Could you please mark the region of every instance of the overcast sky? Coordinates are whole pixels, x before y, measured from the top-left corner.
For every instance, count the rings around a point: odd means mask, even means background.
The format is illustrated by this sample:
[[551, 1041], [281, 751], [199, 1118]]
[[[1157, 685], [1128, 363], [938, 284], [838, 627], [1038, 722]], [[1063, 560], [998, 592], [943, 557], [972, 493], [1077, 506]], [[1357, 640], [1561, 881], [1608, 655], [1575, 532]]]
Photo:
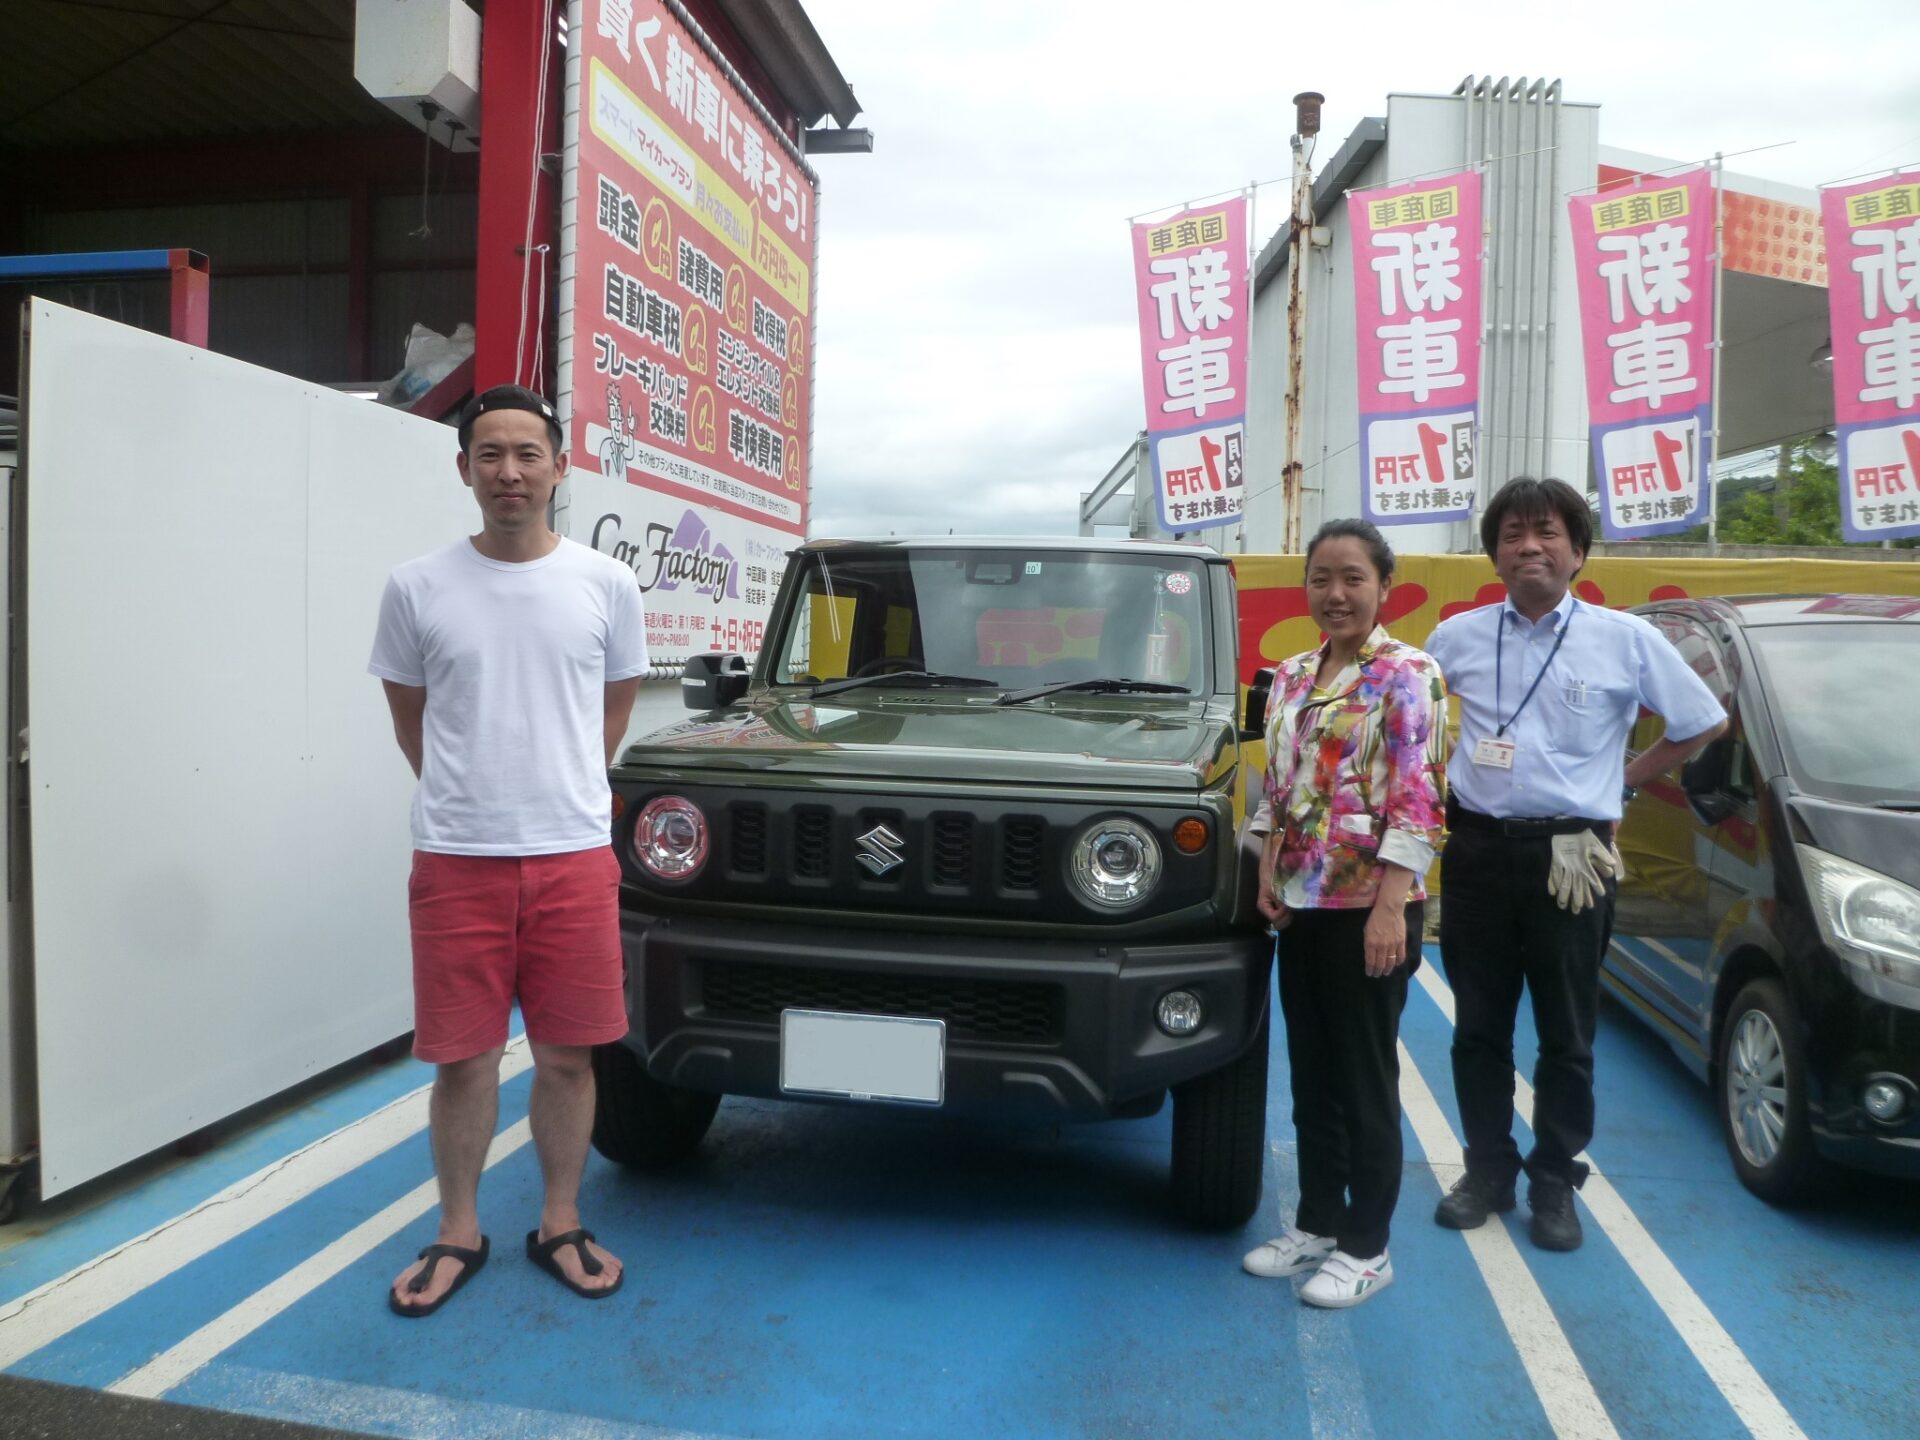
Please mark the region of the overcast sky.
[[1565, 100], [1600, 103], [1600, 144], [1687, 160], [1793, 140], [1791, 146], [1728, 159], [1728, 170], [1809, 187], [1866, 170], [1920, 161], [1920, 0], [1617, 1], [1604, 7], [1496, 0], [1357, 0], [1317, 7], [1266, 0], [964, 0], [802, 0], [877, 136], [872, 155], [815, 157], [821, 179], [812, 533], [1075, 533], [1079, 498], [1103, 476], [1144, 423], [1127, 218], [1259, 181], [1254, 244], [1263, 245], [1286, 215], [1294, 93], [1315, 88], [1327, 96], [1318, 160], [1324, 164], [1363, 116], [1384, 115], [1389, 92], [1450, 93], [1466, 74], [1561, 78]]

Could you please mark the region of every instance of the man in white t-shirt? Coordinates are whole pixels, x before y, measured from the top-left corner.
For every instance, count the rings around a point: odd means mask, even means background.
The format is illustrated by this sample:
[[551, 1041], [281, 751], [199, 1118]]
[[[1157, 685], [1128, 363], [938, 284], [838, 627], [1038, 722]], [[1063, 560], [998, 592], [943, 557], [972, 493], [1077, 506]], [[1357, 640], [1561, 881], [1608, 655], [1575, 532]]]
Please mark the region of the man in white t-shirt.
[[627, 1032], [617, 911], [618, 865], [610, 845], [611, 797], [606, 775], [648, 664], [643, 609], [630, 569], [549, 529], [547, 505], [567, 466], [562, 433], [549, 403], [515, 385], [477, 395], [462, 417], [458, 469], [483, 513], [482, 531], [396, 568], [386, 587], [369, 671], [382, 679], [400, 747], [419, 778], [410, 813], [415, 852], [409, 887], [415, 1000], [415, 1055], [437, 1065], [429, 1125], [441, 1203], [438, 1236], [395, 1281], [388, 1304], [403, 1317], [430, 1315], [484, 1265], [491, 1249], [479, 1226], [476, 1191], [497, 1120], [499, 1070], [513, 1002], [520, 1004], [535, 1071], [528, 1116], [545, 1183], [540, 1225], [526, 1236], [527, 1256], [580, 1296], [604, 1299], [621, 1285], [622, 1265], [582, 1227], [577, 1201], [595, 1110], [591, 1049]]

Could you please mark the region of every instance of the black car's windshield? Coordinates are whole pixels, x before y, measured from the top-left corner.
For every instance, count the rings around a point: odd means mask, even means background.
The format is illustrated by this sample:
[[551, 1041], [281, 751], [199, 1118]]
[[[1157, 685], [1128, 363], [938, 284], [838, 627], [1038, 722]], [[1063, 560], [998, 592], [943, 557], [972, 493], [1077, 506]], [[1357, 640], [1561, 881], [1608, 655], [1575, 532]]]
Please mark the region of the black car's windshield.
[[958, 547], [809, 552], [796, 558], [793, 580], [800, 588], [769, 645], [771, 684], [825, 687], [840, 680], [872, 678], [880, 689], [889, 673], [924, 688], [927, 675], [1015, 690], [1068, 682], [1128, 679], [1144, 682], [1140, 691], [1206, 693], [1212, 688], [1209, 579], [1204, 559], [1145, 552]]
[[1920, 625], [1844, 623], [1754, 627], [1748, 633], [1763, 670], [1789, 770], [1802, 789], [1824, 798], [1861, 804], [1920, 803], [1920, 747], [1913, 744], [1913, 728], [1920, 720]]

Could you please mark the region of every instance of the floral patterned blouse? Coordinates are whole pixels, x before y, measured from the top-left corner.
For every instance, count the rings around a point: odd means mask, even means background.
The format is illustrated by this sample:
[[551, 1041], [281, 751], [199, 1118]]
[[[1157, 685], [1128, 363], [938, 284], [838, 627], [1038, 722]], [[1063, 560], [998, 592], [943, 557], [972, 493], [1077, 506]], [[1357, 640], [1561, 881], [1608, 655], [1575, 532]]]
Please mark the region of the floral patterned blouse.
[[1414, 871], [1408, 901], [1425, 899], [1424, 877], [1443, 841], [1448, 750], [1444, 680], [1436, 663], [1421, 650], [1391, 638], [1377, 625], [1354, 659], [1323, 688], [1315, 685], [1325, 646], [1288, 659], [1276, 673], [1268, 715], [1266, 793], [1280, 847], [1275, 875], [1280, 899], [1289, 908], [1366, 908], [1374, 903], [1383, 861]]

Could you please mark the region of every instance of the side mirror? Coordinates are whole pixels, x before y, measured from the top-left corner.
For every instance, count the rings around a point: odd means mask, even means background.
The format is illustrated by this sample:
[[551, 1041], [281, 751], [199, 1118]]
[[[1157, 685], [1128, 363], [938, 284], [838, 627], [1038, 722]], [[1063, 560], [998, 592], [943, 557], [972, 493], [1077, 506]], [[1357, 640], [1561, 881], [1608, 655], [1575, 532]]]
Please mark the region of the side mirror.
[[1736, 803], [1726, 790], [1732, 774], [1733, 739], [1731, 735], [1723, 735], [1710, 743], [1681, 767], [1682, 789], [1690, 809], [1703, 825], [1712, 826], [1734, 814]]
[[1239, 736], [1242, 741], [1261, 739], [1265, 735], [1266, 715], [1276, 671], [1270, 668], [1262, 668], [1255, 673], [1247, 688], [1244, 716]]
[[688, 709], [708, 710], [730, 705], [746, 691], [750, 677], [748, 663], [741, 654], [728, 653], [694, 655], [686, 663], [681, 683], [682, 702]]

